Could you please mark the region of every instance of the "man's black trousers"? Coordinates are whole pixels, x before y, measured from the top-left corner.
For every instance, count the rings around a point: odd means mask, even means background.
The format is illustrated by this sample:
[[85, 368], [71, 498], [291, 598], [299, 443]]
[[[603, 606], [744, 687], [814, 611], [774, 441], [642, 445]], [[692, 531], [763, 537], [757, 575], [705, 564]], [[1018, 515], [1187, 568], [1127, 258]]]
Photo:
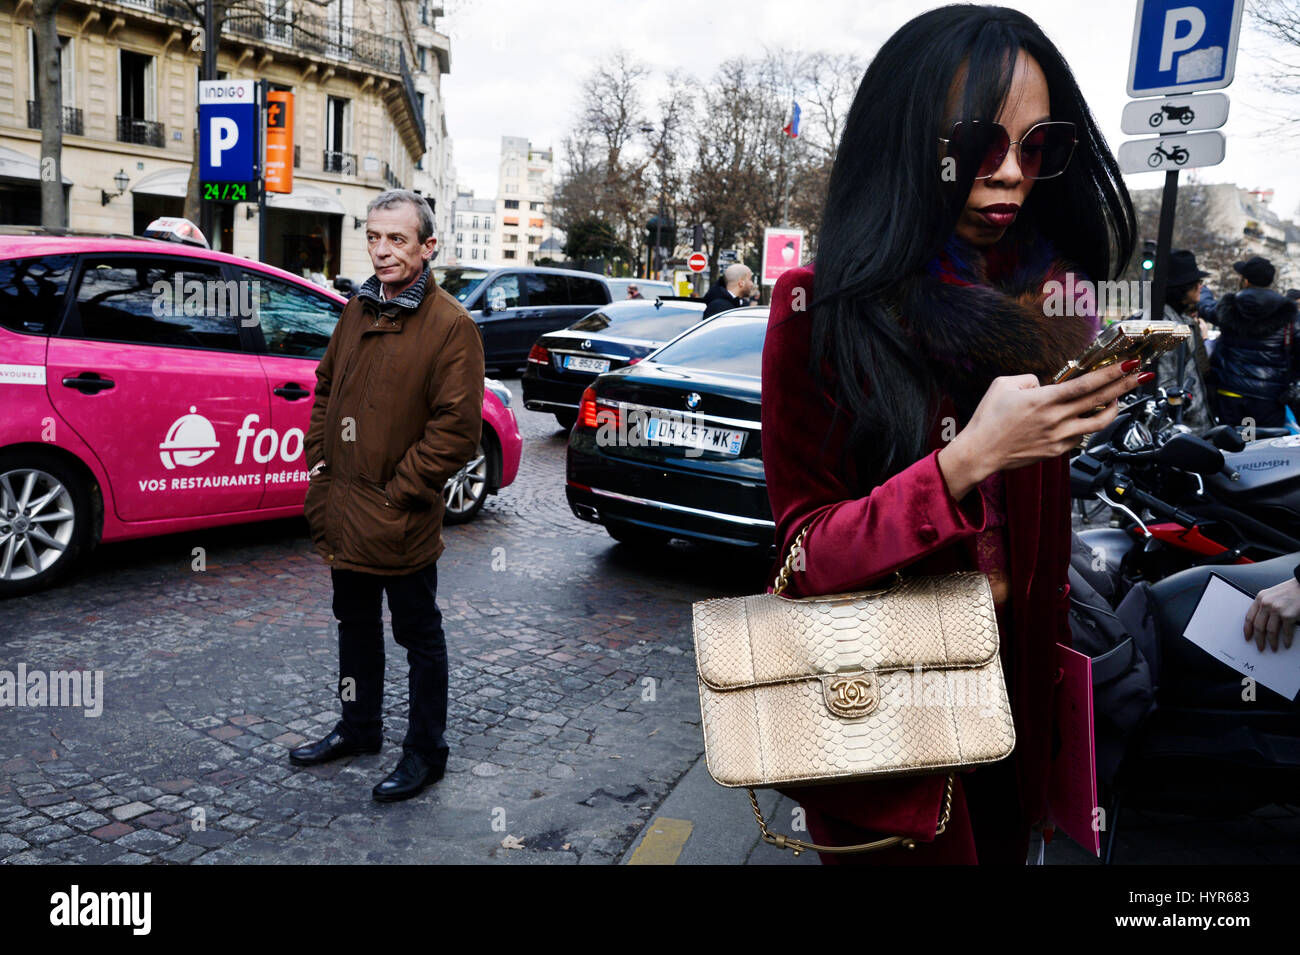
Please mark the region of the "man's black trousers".
[[386, 591], [395, 642], [406, 649], [409, 669], [409, 722], [402, 748], [415, 751], [432, 763], [445, 763], [448, 747], [444, 739], [448, 696], [448, 662], [441, 615], [436, 604], [437, 572], [435, 563], [408, 575], [382, 575], [332, 568], [333, 610], [339, 625], [340, 696], [343, 716], [335, 730], [357, 746], [368, 747], [382, 744], [382, 714], [384, 666], [384, 644], [381, 599]]

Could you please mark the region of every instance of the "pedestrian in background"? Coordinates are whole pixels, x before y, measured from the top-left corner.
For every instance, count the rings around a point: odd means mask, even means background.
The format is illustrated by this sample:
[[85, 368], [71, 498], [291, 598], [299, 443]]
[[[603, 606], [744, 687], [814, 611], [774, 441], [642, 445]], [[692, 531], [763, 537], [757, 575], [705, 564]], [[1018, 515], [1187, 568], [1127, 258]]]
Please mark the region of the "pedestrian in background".
[[333, 609], [339, 625], [339, 692], [343, 717], [325, 738], [290, 751], [296, 765], [314, 765], [358, 752], [375, 753], [381, 748], [384, 669], [382, 599], [387, 594], [394, 640], [407, 650], [409, 711], [402, 757], [394, 771], [373, 788], [378, 801], [407, 799], [443, 776], [449, 749], [445, 739], [448, 686], [446, 642], [436, 601], [436, 562], [442, 551], [443, 483], [473, 457], [481, 435], [485, 361], [479, 332], [461, 303], [438, 286], [428, 266], [436, 250], [432, 211], [421, 195], [405, 190], [381, 192], [367, 207], [366, 238], [374, 272], [344, 309], [318, 369], [311, 425], [303, 446], [311, 467], [305, 510], [314, 543], [331, 570]]
[[1300, 327], [1296, 302], [1270, 288], [1275, 276], [1274, 266], [1264, 257], [1254, 256], [1232, 266], [1241, 275], [1241, 290], [1224, 295], [1218, 302], [1211, 321], [1221, 330], [1210, 360], [1219, 418], [1224, 423], [1240, 426], [1250, 419], [1256, 427], [1282, 427], [1286, 426], [1287, 392], [1300, 374]]
[[706, 318], [723, 311], [745, 306], [749, 296], [754, 293], [753, 272], [746, 266], [740, 263], [734, 263], [725, 269], [718, 284], [713, 287], [705, 297], [706, 307], [702, 317]]
[[1208, 429], [1214, 422], [1208, 387], [1204, 379], [1204, 371], [1210, 368], [1198, 315], [1203, 289], [1202, 279], [1210, 274], [1199, 268], [1193, 252], [1182, 249], [1169, 252], [1162, 319], [1188, 325], [1192, 333], [1191, 341], [1178, 349], [1160, 354], [1154, 363], [1155, 384], [1169, 391], [1183, 391], [1191, 395], [1182, 410], [1181, 422], [1196, 432]]
[[900, 28], [876, 53], [853, 100], [831, 174], [814, 265], [787, 270], [775, 284], [762, 364], [762, 453], [780, 555], [806, 529], [801, 568], [790, 574], [790, 597], [850, 592], [878, 586], [897, 570], [908, 576], [982, 570], [991, 583], [1016, 734], [1013, 756], [956, 776], [950, 821], [936, 837], [948, 772], [782, 790], [804, 806], [809, 831], [818, 843], [844, 846], [901, 834], [917, 845], [858, 855], [822, 855], [823, 863], [912, 864], [1025, 863], [1032, 830], [1044, 826], [1053, 733], [1057, 642], [1069, 645], [1067, 574], [1071, 549], [1068, 451], [1116, 417], [1118, 397], [1139, 383], [1132, 364], [1113, 365], [1055, 386], [1044, 382], [1095, 339], [1098, 323], [1082, 298], [1063, 317], [1046, 307], [1047, 284], [1112, 279], [1134, 249], [1135, 216], [1121, 174], [1060, 52], [1026, 14], [998, 6], [952, 5], [925, 12]]
[[643, 299], [644, 297], [636, 284], [629, 284], [627, 287], [627, 299], [630, 300]]

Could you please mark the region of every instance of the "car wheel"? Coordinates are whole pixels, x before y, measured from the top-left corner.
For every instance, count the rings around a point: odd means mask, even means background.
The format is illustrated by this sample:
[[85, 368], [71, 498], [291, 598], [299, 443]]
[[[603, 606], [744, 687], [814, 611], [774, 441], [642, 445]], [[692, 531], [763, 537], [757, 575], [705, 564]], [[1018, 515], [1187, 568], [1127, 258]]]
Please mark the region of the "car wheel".
[[481, 509], [488, 494], [488, 479], [491, 469], [488, 453], [480, 441], [471, 460], [446, 482], [443, 489], [445, 506], [444, 524], [460, 524], [472, 520]]
[[562, 429], [569, 432], [573, 428], [577, 420], [577, 412], [556, 412], [555, 417]]
[[37, 451], [12, 451], [0, 454], [0, 597], [9, 597], [32, 592], [52, 585], [70, 569], [89, 541], [92, 521], [91, 494], [83, 479], [69, 466], [53, 456]]
[[605, 526], [610, 536], [620, 543], [642, 548], [667, 546], [672, 536], [662, 531], [635, 525], [616, 522], [609, 522]]

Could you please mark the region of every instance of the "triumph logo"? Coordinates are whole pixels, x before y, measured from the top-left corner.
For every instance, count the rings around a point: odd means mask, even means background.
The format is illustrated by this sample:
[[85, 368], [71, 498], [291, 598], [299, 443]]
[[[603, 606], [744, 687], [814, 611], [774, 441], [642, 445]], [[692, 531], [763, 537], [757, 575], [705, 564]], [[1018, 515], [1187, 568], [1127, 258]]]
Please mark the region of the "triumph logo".
[[190, 406], [189, 413], [178, 418], [169, 428], [165, 439], [159, 446], [161, 461], [166, 469], [173, 470], [177, 466], [194, 467], [210, 459], [220, 445], [216, 438], [215, 430], [209, 420], [197, 413], [195, 406]]

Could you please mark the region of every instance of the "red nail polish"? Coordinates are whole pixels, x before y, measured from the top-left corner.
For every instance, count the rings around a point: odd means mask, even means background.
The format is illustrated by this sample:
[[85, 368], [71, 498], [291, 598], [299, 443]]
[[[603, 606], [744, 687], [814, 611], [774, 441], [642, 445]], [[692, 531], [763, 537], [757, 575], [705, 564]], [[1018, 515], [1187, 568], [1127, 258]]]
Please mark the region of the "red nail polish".
[[1139, 385], [1147, 383], [1155, 379], [1155, 372], [1147, 371], [1138, 375], [1136, 380]]
[[1125, 374], [1129, 373], [1141, 364], [1141, 359], [1136, 358], [1127, 360], [1121, 363], [1121, 369]]

